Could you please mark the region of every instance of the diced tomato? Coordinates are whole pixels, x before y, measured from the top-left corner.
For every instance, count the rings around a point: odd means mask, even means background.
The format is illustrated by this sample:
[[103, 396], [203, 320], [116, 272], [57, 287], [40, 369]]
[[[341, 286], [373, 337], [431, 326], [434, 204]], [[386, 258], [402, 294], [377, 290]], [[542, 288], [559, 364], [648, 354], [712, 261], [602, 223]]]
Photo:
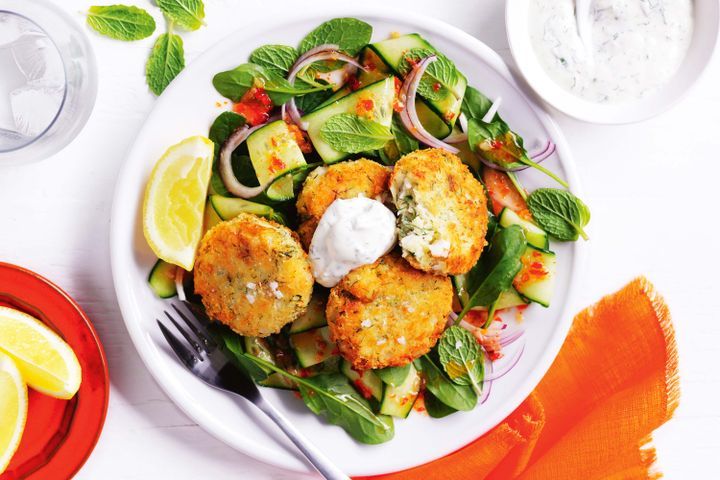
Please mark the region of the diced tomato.
[[359, 89], [361, 85], [360, 84], [358, 77], [355, 75], [353, 75], [348, 78], [347, 85], [351, 91], [355, 91]]
[[489, 168], [484, 168], [482, 177], [489, 193], [492, 206], [493, 213], [499, 215], [504, 207], [510, 208], [523, 218], [529, 219], [531, 216], [526, 203], [506, 173]]
[[255, 126], [264, 123], [268, 120], [270, 113], [274, 106], [272, 101], [263, 88], [259, 87], [253, 87], [243, 95], [240, 101], [233, 106], [233, 111], [245, 117], [246, 121], [251, 125]]

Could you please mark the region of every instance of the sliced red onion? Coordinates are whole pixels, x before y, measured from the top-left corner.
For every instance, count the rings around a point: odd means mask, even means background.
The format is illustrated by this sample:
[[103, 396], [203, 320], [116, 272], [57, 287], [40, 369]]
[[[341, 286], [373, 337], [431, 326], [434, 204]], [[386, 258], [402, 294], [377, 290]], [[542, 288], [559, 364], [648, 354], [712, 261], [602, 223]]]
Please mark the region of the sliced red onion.
[[506, 332], [504, 331], [500, 334], [499, 339], [500, 346], [504, 348], [505, 347], [513, 343], [524, 335], [524, 330], [518, 329], [511, 332]]
[[496, 372], [493, 372], [489, 375], [485, 375], [484, 381], [494, 381], [504, 376], [512, 370], [518, 363], [524, 351], [525, 347], [525, 342], [523, 338], [520, 345], [520, 346], [513, 355], [503, 367]]
[[[298, 58], [289, 71], [287, 80], [292, 86], [298, 73], [308, 66], [319, 61], [330, 60], [339, 60], [347, 63], [343, 68], [326, 74], [328, 76], [336, 72], [342, 72], [345, 82], [350, 75], [346, 67], [365, 69], [354, 57], [339, 52], [339, 46], [334, 44], [323, 44], [310, 50]], [[292, 122], [305, 132], [308, 129], [309, 125], [301, 119], [301, 116], [293, 96], [289, 101], [282, 105], [281, 109], [281, 113], [283, 120]]]
[[493, 374], [493, 363], [489, 359], [487, 353], [483, 352], [484, 362], [484, 374], [483, 385], [481, 393], [479, 399], [479, 404], [484, 404], [489, 397], [492, 385], [492, 381], [487, 378]]
[[443, 140], [444, 142], [452, 144], [460, 143], [468, 140], [468, 136], [466, 132], [454, 132]]
[[178, 297], [179, 301], [185, 302], [187, 299], [185, 292], [184, 285], [184, 277], [186, 272], [184, 268], [177, 266], [175, 274], [175, 284]]
[[530, 154], [531, 158], [534, 162], [538, 163], [546, 159], [555, 152], [556, 146], [551, 140], [547, 140], [545, 147], [541, 151], [536, 153]]
[[404, 106], [400, 114], [401, 121], [408, 132], [419, 141], [431, 147], [444, 149], [454, 154], [459, 153], [459, 149], [432, 136], [424, 127], [419, 120], [416, 109], [416, 101], [417, 89], [424, 73], [429, 65], [437, 59], [437, 55], [430, 55], [417, 63], [406, 77], [403, 83], [400, 93], [400, 100]]
[[485, 123], [491, 123], [497, 112], [502, 102], [502, 97], [497, 97], [481, 120]]
[[333, 92], [337, 91], [345, 85], [350, 77], [356, 74], [358, 68], [355, 64], [347, 62], [341, 68], [333, 70], [329, 72], [320, 72], [316, 73], [315, 77], [326, 82], [328, 84], [333, 86]]
[[228, 191], [234, 195], [246, 199], [254, 197], [260, 194], [270, 182], [256, 187], [249, 187], [241, 183], [234, 174], [232, 167], [232, 154], [235, 149], [244, 142], [251, 133], [267, 124], [267, 123], [251, 127], [245, 125], [236, 129], [223, 144], [220, 151], [219, 168], [220, 175], [223, 182]]

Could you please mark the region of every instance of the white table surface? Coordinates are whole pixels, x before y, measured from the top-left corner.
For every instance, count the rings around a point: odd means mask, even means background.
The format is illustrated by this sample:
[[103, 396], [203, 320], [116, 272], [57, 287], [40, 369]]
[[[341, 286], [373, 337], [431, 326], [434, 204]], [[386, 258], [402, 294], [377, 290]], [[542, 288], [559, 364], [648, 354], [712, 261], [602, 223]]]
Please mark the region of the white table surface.
[[[717, 179], [720, 174], [720, 62], [717, 55], [705, 75], [682, 103], [660, 117], [635, 125], [608, 127], [584, 124], [553, 111], [573, 150], [593, 217], [589, 231], [593, 243], [583, 281], [581, 304], [588, 304], [640, 274], [646, 274], [666, 297], [674, 317], [680, 354], [682, 398], [674, 419], [658, 430], [655, 441], [661, 470], [670, 478], [705, 478], [720, 471], [720, 318], [717, 307], [720, 223]], [[153, 39], [126, 44], [89, 33], [99, 64], [99, 91], [96, 106], [85, 129], [65, 150], [41, 163], [0, 169], [0, 259], [32, 269], [58, 283], [77, 300], [93, 320], [107, 351], [111, 380], [110, 406], [105, 429], [94, 453], [76, 479], [235, 478], [262, 479], [298, 478], [238, 453], [207, 434], [177, 409], [149, 376], [130, 341], [119, 312], [110, 272], [108, 233], [113, 188], [125, 154], [155, 101], [144, 82], [144, 66]], [[445, 20], [484, 41], [512, 65], [504, 28], [504, 2], [497, 0], [394, 0], [361, 0], [369, 4], [392, 4]], [[326, 2], [310, 0], [260, 2], [244, 0], [206, 0], [207, 27], [184, 35], [187, 62], [236, 29], [273, 18], [273, 11], [323, 6]], [[63, 7], [80, 22], [88, 5], [115, 1], [62, 0]], [[151, 11], [162, 30], [164, 24], [157, 8], [148, 0], [126, 0]]]

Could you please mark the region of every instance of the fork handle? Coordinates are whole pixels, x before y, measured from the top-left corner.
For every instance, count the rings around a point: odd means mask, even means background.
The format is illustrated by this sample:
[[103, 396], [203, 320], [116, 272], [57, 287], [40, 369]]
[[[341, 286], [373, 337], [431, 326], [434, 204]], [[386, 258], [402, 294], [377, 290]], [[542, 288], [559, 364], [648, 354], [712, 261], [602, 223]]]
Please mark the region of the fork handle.
[[304, 455], [317, 471], [327, 480], [349, 480], [349, 477], [341, 470], [324, 454], [313, 444], [309, 441], [279, 412], [269, 403], [261, 397], [255, 403], [256, 406], [278, 425], [278, 426]]

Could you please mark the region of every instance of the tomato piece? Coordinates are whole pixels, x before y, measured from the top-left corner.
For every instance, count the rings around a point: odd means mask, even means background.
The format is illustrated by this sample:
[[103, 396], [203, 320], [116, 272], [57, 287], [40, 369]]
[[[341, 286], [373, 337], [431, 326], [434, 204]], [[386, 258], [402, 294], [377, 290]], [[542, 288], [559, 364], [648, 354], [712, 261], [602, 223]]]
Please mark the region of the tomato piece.
[[523, 218], [528, 219], [532, 217], [528, 209], [527, 204], [514, 185], [506, 173], [489, 168], [484, 168], [482, 176], [490, 197], [493, 213], [498, 216], [503, 208], [507, 207], [514, 211]]
[[257, 87], [253, 87], [243, 95], [240, 101], [233, 106], [233, 110], [237, 113], [245, 117], [247, 123], [253, 126], [262, 124], [267, 121], [274, 106], [272, 101], [263, 88]]

